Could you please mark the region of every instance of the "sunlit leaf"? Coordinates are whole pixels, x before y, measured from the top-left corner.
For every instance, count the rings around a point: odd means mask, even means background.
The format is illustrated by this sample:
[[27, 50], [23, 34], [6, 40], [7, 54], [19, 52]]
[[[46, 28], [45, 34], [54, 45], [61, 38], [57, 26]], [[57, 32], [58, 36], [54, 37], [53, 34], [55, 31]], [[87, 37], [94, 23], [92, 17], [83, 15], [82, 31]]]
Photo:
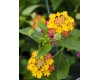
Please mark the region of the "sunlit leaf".
[[48, 54], [48, 53], [51, 49], [51, 45], [52, 44], [48, 43], [46, 44], [39, 49], [37, 57], [40, 57], [45, 55]]
[[22, 11], [22, 15], [30, 15], [32, 11], [34, 11], [37, 7], [38, 9], [39, 5], [33, 5], [28, 7]]
[[[37, 42], [41, 42], [42, 35], [43, 34], [35, 30], [32, 29], [34, 28], [29, 27], [28, 28], [20, 29], [19, 31], [20, 33], [28, 36], [33, 39], [33, 40]], [[32, 31], [33, 31], [33, 32], [32, 33]]]
[[63, 46], [71, 50], [74, 50], [79, 51], [80, 49], [80, 36], [79, 38], [80, 34], [79, 30], [75, 29], [70, 33], [69, 37], [62, 39], [64, 40], [58, 41], [58, 46]]
[[43, 30], [46, 32], [47, 32], [47, 28], [46, 24], [42, 23], [39, 19], [38, 24], [38, 26]]

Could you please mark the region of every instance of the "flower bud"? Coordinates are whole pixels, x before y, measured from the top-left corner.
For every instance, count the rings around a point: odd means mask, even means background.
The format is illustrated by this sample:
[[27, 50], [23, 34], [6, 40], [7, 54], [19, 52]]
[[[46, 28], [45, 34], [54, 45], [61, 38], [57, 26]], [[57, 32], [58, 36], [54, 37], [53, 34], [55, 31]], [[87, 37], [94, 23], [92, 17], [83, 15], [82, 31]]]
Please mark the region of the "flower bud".
[[61, 34], [57, 33], [54, 35], [54, 39], [56, 40], [60, 40], [61, 38]]

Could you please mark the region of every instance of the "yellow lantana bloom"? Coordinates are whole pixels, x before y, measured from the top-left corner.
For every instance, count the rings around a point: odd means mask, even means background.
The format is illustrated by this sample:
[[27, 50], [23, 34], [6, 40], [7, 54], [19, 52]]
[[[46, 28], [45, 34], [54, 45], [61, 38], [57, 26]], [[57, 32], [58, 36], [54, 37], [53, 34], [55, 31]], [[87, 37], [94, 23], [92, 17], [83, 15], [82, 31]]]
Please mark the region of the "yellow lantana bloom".
[[45, 70], [44, 72], [44, 76], [48, 76], [47, 77], [51, 74], [49, 70]]
[[[43, 76], [47, 76], [47, 77], [51, 74], [52, 70], [54, 70], [53, 68], [51, 71], [51, 66], [53, 66], [54, 60], [53, 61], [52, 57], [50, 53], [45, 56], [41, 56], [40, 58], [36, 58], [36, 57], [38, 53], [39, 52], [35, 51], [32, 53], [32, 55], [28, 62], [27, 68], [30, 72], [31, 70], [32, 76], [33, 76], [37, 78], [42, 78]], [[48, 59], [48, 57], [49, 57], [49, 58]]]
[[57, 33], [61, 33], [65, 31], [70, 31], [74, 29], [74, 25], [73, 24], [75, 23], [73, 18], [68, 15], [66, 11], [62, 11], [64, 12], [59, 13], [61, 12], [57, 12], [56, 14], [52, 14], [52, 12], [49, 16], [49, 20], [47, 24], [48, 29], [49, 28], [51, 28], [55, 29], [56, 34]]

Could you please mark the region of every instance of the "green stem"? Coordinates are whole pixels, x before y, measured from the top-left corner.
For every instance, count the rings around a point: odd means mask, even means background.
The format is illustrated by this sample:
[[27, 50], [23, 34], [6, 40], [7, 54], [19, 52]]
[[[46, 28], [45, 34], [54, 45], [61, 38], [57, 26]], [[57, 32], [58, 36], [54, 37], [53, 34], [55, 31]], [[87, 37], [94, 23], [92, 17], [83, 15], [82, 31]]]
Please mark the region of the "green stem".
[[50, 12], [49, 3], [48, 5], [48, 0], [44, 0], [46, 1], [46, 6], [48, 14], [49, 17]]
[[81, 4], [77, 4], [74, 11], [76, 13], [77, 12], [80, 5]]
[[62, 49], [61, 54], [63, 52], [64, 48], [63, 46]]
[[62, 54], [64, 47], [63, 47], [52, 57], [54, 58], [57, 54], [61, 52]]

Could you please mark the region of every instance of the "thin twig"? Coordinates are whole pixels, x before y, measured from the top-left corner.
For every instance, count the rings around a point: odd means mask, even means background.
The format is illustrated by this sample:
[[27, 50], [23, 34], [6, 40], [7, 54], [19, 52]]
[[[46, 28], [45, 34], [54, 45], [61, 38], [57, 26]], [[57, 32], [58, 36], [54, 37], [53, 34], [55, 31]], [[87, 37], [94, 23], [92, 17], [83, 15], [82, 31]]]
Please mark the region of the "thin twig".
[[50, 12], [49, 3], [48, 5], [48, 0], [46, 0], [46, 6], [48, 14], [49, 17]]
[[62, 47], [53, 57], [53, 58], [59, 53], [63, 51], [64, 47]]

